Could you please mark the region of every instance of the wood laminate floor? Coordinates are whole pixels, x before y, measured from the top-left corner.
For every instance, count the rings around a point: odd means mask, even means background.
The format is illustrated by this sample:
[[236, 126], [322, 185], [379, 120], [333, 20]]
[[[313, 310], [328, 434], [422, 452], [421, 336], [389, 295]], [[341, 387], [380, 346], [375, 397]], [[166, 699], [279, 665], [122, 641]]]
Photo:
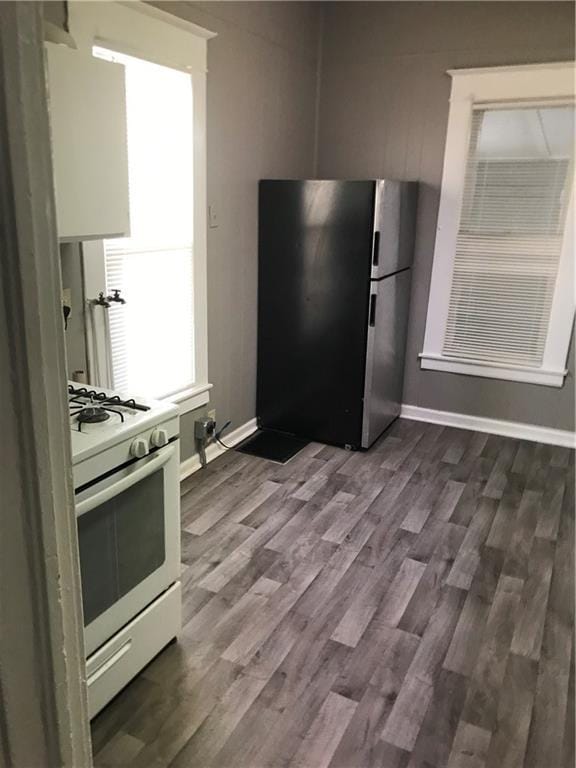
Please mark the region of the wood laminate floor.
[[231, 451], [182, 484], [184, 626], [179, 643], [167, 647], [92, 723], [95, 765], [149, 768], [369, 768], [572, 768], [574, 764], [574, 455], [570, 450], [400, 419], [370, 452], [354, 453], [313, 443], [284, 467]]

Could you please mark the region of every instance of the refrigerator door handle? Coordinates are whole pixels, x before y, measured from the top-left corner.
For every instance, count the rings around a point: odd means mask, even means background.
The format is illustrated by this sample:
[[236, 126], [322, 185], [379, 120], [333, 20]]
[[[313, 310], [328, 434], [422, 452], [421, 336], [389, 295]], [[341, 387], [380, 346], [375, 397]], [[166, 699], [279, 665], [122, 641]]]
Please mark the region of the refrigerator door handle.
[[373, 246], [372, 265], [376, 267], [379, 265], [379, 259], [380, 237], [380, 231], [374, 231]]
[[370, 299], [369, 320], [369, 324], [372, 328], [375, 326], [376, 310], [376, 306], [377, 294], [371, 294]]

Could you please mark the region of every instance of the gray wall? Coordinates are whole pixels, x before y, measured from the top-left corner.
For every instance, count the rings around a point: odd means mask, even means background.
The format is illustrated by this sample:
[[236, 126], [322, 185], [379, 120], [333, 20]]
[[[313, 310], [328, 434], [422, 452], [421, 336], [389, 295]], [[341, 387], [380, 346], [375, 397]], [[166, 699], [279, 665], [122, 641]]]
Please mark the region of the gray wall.
[[67, 21], [67, 14], [66, 3], [62, 0], [48, 0], [43, 3], [43, 16], [45, 20], [62, 28], [66, 27]]
[[318, 176], [339, 178], [390, 177], [420, 180], [421, 186], [404, 402], [419, 406], [567, 429], [574, 429], [574, 343], [570, 355], [570, 373], [562, 389], [420, 370], [417, 354], [422, 350], [437, 217], [450, 87], [449, 68], [487, 66], [574, 59], [574, 6], [566, 2], [338, 2], [325, 5], [321, 77]]
[[72, 298], [72, 311], [69, 315], [65, 337], [66, 346], [67, 369], [70, 377], [74, 371], [82, 370], [87, 371], [85, 315], [83, 310], [84, 304], [83, 275], [82, 277], [80, 246], [76, 243], [60, 244], [60, 257], [62, 288], [70, 290]]
[[[208, 203], [216, 208], [220, 226], [208, 230], [208, 319], [209, 377], [214, 386], [211, 395], [211, 407], [216, 408], [218, 422], [232, 420], [231, 430], [255, 417], [257, 317], [257, 185], [260, 178], [279, 176], [308, 177], [313, 174], [316, 100], [317, 57], [321, 9], [316, 4], [293, 2], [212, 2], [200, 3], [168, 2], [155, 5], [216, 32], [218, 36], [208, 42], [207, 121]], [[188, 414], [182, 421], [182, 456], [189, 455], [193, 447], [190, 431], [195, 414]]]

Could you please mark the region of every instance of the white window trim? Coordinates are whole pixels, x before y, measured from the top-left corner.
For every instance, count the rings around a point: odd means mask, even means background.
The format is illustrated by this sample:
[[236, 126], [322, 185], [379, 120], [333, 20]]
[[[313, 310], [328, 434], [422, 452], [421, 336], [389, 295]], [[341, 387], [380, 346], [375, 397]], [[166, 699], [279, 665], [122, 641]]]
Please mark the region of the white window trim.
[[209, 403], [210, 397], [210, 391], [213, 386], [210, 382], [205, 384], [199, 384], [173, 395], [168, 396], [162, 399], [175, 403], [179, 406], [180, 414], [189, 412]]
[[[127, 2], [85, 3], [70, 2], [70, 31], [78, 47], [90, 50], [96, 45], [149, 60], [158, 64], [186, 71], [192, 78], [194, 113], [193, 121], [194, 227], [193, 284], [195, 363], [195, 382], [193, 386], [163, 399], [177, 403], [182, 414], [208, 403], [211, 385], [208, 380], [207, 285], [207, 181], [206, 158], [206, 96], [207, 40], [214, 37], [214, 33], [147, 4], [133, 1]], [[84, 242], [84, 285], [90, 297], [105, 285], [104, 254], [101, 241]], [[103, 352], [95, 359], [91, 341], [87, 339], [89, 358], [98, 366], [109, 366]], [[165, 25], [162, 36], [158, 35], [158, 23]]]
[[574, 279], [574, 191], [569, 206], [559, 267], [542, 366], [538, 368], [460, 360], [442, 354], [463, 193], [467, 157], [474, 106], [517, 103], [536, 100], [574, 102], [574, 64], [570, 62], [544, 64], [474, 69], [448, 70], [452, 83], [440, 202], [423, 351], [420, 355], [421, 368], [478, 376], [561, 387], [567, 372], [565, 367], [575, 314]]

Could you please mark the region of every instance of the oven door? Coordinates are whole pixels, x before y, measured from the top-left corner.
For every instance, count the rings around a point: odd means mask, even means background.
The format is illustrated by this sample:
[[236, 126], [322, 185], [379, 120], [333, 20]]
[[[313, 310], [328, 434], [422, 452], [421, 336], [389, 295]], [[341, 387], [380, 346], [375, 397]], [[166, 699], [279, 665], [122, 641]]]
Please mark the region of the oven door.
[[98, 481], [76, 494], [76, 502], [86, 648], [87, 657], [111, 637], [179, 578], [179, 521], [180, 513], [178, 440]]

